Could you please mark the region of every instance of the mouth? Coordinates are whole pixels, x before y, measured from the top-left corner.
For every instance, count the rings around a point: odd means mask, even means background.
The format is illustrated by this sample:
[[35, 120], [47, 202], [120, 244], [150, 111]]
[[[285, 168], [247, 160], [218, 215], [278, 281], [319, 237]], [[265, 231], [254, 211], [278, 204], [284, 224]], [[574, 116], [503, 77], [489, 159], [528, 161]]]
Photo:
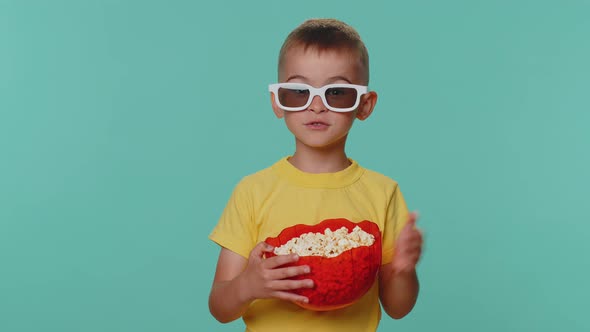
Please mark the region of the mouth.
[[305, 126], [312, 129], [326, 129], [330, 125], [326, 123], [321, 121], [311, 121], [306, 123], [305, 122]]
[[321, 121], [310, 121], [304, 124], [308, 126], [311, 125], [319, 125], [328, 126], [330, 125], [325, 122]]

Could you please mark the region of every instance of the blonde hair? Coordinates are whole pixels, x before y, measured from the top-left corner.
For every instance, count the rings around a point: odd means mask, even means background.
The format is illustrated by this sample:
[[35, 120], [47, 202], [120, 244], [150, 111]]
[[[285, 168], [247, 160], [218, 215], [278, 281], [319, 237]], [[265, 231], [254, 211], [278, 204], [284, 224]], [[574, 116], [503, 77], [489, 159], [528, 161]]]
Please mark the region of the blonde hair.
[[287, 37], [280, 50], [278, 65], [279, 73], [285, 60], [285, 57], [288, 51], [296, 47], [303, 47], [304, 52], [311, 47], [320, 52], [327, 51], [346, 51], [354, 53], [358, 56], [362, 72], [361, 77], [367, 85], [369, 81], [369, 58], [367, 49], [359, 34], [354, 28], [343, 22], [335, 19], [308, 19], [291, 32]]

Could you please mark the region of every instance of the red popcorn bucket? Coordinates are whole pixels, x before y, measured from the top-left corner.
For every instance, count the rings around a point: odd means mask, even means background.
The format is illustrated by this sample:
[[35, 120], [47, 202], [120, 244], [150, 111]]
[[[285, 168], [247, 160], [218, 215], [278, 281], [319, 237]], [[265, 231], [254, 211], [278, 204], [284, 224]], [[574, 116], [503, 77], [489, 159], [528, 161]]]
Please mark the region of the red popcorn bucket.
[[[378, 226], [373, 222], [366, 220], [359, 223], [354, 223], [346, 219], [340, 218], [338, 219], [327, 219], [316, 225], [307, 225], [299, 224], [285, 229], [276, 237], [268, 237], [265, 242], [276, 248], [305, 233], [323, 233], [328, 227], [332, 232], [344, 227], [350, 232], [357, 226], [374, 237], [374, 243], [369, 246], [361, 246], [343, 251], [340, 255], [334, 257], [314, 256], [301, 256], [297, 262], [284, 265], [283, 267], [306, 265], [310, 266], [310, 273], [290, 278], [294, 280], [311, 279], [314, 283], [314, 288], [303, 288], [290, 291], [309, 298], [309, 303], [295, 303], [304, 308], [317, 311], [325, 311], [343, 308], [352, 304], [366, 293], [374, 283], [381, 263], [381, 233]], [[266, 253], [266, 257], [276, 256], [274, 252]]]

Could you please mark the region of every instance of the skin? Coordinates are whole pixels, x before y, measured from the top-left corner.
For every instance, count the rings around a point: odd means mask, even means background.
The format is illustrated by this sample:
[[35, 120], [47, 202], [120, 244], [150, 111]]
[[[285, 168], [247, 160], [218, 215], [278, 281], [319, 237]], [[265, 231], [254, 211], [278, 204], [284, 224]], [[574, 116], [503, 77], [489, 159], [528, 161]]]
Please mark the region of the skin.
[[[282, 266], [298, 259], [296, 255], [275, 256], [267, 259], [263, 258], [264, 252], [269, 252], [274, 249], [262, 241], [251, 252], [247, 259], [225, 248], [221, 249], [209, 300], [209, 307], [213, 316], [222, 323], [230, 322], [241, 317], [247, 309], [249, 304], [256, 299], [276, 298], [281, 300], [308, 302], [307, 298], [288, 292], [293, 289], [314, 287], [311, 279], [297, 280], [287, 280], [294, 276], [309, 273], [309, 266], [287, 267]], [[288, 112], [280, 109], [271, 94], [271, 106], [276, 117], [284, 120], [295, 139], [295, 152], [289, 160], [293, 165], [303, 171], [311, 173], [338, 172], [349, 166], [350, 162], [345, 153], [345, 144], [350, 130], [355, 119], [364, 120], [371, 115], [377, 100], [377, 94], [371, 91], [362, 97], [358, 108], [352, 112], [341, 113], [329, 111], [325, 106], [319, 96], [315, 96], [308, 109], [297, 112]], [[392, 262], [381, 267], [379, 274], [380, 300], [385, 311], [389, 316], [398, 319], [403, 317], [411, 311], [416, 301], [419, 288], [416, 267], [422, 251], [422, 232], [415, 226], [417, 215], [411, 213], [407, 224], [400, 233]], [[327, 51], [319, 52], [312, 48], [305, 50], [295, 47], [287, 52], [283, 66], [279, 72], [279, 82], [300, 82], [319, 87], [332, 83], [348, 83], [364, 85], [362, 67], [355, 56], [346, 52]], [[309, 127], [309, 123], [319, 121], [326, 123], [321, 129]]]
[[397, 319], [403, 318], [412, 310], [416, 302], [419, 290], [419, 284], [416, 272], [416, 266], [421, 256], [423, 239], [422, 233], [416, 226], [416, 222], [418, 217], [416, 213], [410, 213], [407, 223], [402, 230], [396, 242], [393, 261], [391, 263], [381, 266], [379, 273], [379, 290], [380, 300], [384, 310], [390, 317]]
[[[372, 91], [362, 96], [359, 107], [355, 111], [343, 113], [329, 111], [325, 106], [319, 96], [315, 96], [307, 110], [296, 112], [287, 112], [281, 109], [275, 102], [275, 98], [271, 95], [271, 105], [277, 118], [284, 118], [286, 125], [295, 138], [295, 152], [289, 160], [293, 165], [303, 171], [311, 173], [336, 172], [347, 167], [350, 163], [345, 153], [345, 144], [350, 130], [355, 119], [364, 120], [368, 118], [372, 112], [377, 100], [377, 94]], [[300, 48], [296, 48], [287, 52], [283, 66], [279, 72], [279, 82], [307, 83], [315, 87], [319, 87], [333, 83], [347, 83], [363, 85], [362, 79], [361, 66], [356, 57], [347, 53], [330, 51], [318, 52], [314, 49], [304, 50]], [[320, 121], [328, 124], [327, 130], [309, 130], [305, 124], [313, 121]]]

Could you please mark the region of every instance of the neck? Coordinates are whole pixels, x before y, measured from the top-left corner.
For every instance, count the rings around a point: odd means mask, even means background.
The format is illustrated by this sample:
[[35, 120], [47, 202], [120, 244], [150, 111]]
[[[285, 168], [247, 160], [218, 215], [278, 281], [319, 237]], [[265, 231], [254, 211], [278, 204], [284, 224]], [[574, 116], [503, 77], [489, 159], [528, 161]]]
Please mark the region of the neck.
[[296, 143], [296, 150], [292, 157], [289, 158], [289, 162], [301, 171], [309, 173], [331, 173], [341, 171], [348, 167], [351, 163], [345, 153], [344, 144], [340, 144], [336, 146], [317, 148], [307, 146], [298, 141]]

